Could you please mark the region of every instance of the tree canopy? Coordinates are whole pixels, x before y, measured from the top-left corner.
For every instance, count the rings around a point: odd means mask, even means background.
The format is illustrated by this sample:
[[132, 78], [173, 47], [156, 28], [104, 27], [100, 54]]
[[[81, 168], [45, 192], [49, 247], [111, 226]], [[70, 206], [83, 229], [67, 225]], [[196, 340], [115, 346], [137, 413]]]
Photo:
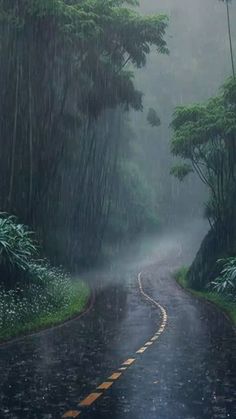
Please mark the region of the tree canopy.
[[223, 86], [219, 95], [209, 100], [203, 104], [196, 104], [188, 106], [181, 106], [176, 108], [172, 122], [173, 136], [171, 146], [172, 153], [176, 156], [189, 162], [173, 168], [171, 172], [182, 180], [193, 169], [210, 190], [210, 201], [208, 204], [207, 214], [214, 222], [221, 221], [223, 224], [229, 217], [229, 215], [232, 211], [232, 200], [235, 195], [235, 176], [236, 158], [235, 149], [236, 127], [236, 84], [234, 79], [229, 79]]

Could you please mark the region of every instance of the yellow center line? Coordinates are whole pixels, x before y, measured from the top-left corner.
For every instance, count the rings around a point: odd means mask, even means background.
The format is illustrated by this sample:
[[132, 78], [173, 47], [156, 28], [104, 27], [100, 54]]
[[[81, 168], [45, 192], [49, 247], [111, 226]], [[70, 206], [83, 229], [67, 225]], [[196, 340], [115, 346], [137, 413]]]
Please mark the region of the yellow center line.
[[102, 394], [103, 393], [98, 393], [94, 392], [87, 396], [84, 400], [79, 403], [80, 406], [89, 406], [95, 402]]
[[[153, 304], [161, 311], [162, 319], [160, 327], [153, 337], [149, 341], [144, 344], [146, 345], [142, 347], [135, 353], [139, 354], [143, 353], [158, 339], [165, 329], [167, 322], [168, 318], [166, 310], [160, 304], [145, 293], [143, 289], [141, 278], [141, 272], [138, 276], [139, 289], [141, 293], [147, 301]], [[97, 390], [104, 391], [108, 389], [113, 385], [115, 380], [118, 380], [124, 371], [131, 365], [135, 362], [136, 358], [129, 358], [125, 361], [124, 361], [118, 371], [122, 372], [114, 372], [108, 379], [109, 381], [105, 381], [97, 387]], [[79, 406], [84, 407], [88, 407], [92, 405], [96, 400], [104, 394], [104, 392], [94, 392], [89, 394], [86, 398], [79, 403]], [[61, 418], [77, 418], [81, 413], [80, 411], [70, 410], [65, 413]]]
[[100, 385], [97, 387], [97, 389], [102, 390], [106, 390], [112, 386], [113, 384], [113, 382], [111, 381], [107, 382], [104, 382]]
[[127, 359], [125, 362], [124, 361], [122, 365], [128, 365], [128, 366], [132, 364], [135, 360], [135, 358], [131, 358]]
[[75, 411], [71, 410], [67, 412], [61, 417], [64, 418], [77, 418], [80, 414], [82, 412], [78, 411]]
[[121, 371], [120, 373], [114, 373], [107, 379], [112, 380], [116, 380], [122, 375]]
[[[147, 343], [145, 344], [146, 348], [154, 343], [160, 336], [163, 332], [165, 330], [168, 318], [167, 312], [166, 311], [164, 307], [163, 307], [156, 301], [145, 293], [143, 289], [141, 277], [141, 273], [139, 273], [138, 278], [139, 288], [140, 292], [144, 297], [146, 300], [153, 304], [160, 310], [161, 314], [161, 324], [158, 330], [155, 334], [150, 340], [150, 343]], [[143, 353], [143, 351], [141, 347], [140, 350], [137, 351], [137, 353]]]
[[140, 354], [144, 352], [146, 352], [144, 351], [148, 348], [147, 347], [143, 347], [141, 348], [135, 353]]

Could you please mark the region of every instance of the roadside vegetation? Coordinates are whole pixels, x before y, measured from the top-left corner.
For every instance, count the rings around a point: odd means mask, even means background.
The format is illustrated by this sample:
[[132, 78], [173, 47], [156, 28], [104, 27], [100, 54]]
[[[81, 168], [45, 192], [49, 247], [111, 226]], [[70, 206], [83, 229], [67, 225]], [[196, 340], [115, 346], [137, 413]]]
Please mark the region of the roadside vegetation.
[[190, 287], [199, 292], [203, 292], [212, 289], [224, 298], [230, 299], [229, 290], [235, 288], [233, 273], [236, 251], [236, 128], [236, 84], [234, 60], [234, 51], [232, 45], [230, 9], [230, 0], [224, 0], [227, 16], [229, 51], [232, 75], [225, 80], [218, 93], [203, 103], [195, 103], [176, 107], [171, 124], [172, 132], [171, 150], [176, 160], [176, 164], [171, 168], [171, 173], [182, 182], [186, 177], [195, 172], [204, 185], [208, 193], [208, 200], [205, 206], [205, 217], [209, 220], [210, 230], [204, 239], [194, 261], [186, 275], [187, 281]]
[[188, 281], [188, 267], [183, 267], [175, 273], [175, 278], [178, 283], [184, 288], [189, 291], [194, 295], [198, 297], [203, 298], [211, 302], [217, 306], [226, 313], [233, 323], [236, 325], [236, 259], [235, 258], [228, 260], [221, 261], [218, 263], [223, 264], [223, 268], [221, 272], [220, 276], [210, 283], [208, 287], [201, 291], [197, 291], [191, 287]]
[[218, 95], [210, 99], [205, 103], [176, 107], [172, 123], [173, 136], [171, 145], [172, 153], [180, 160], [172, 169], [171, 173], [181, 181], [194, 170], [208, 190], [209, 198], [205, 206], [205, 215], [209, 221], [210, 229], [203, 241], [194, 261], [186, 275], [187, 281], [190, 287], [199, 292], [209, 292], [209, 289], [216, 291], [225, 298], [230, 298], [229, 291], [235, 289], [235, 276], [236, 232], [236, 149], [236, 79], [232, 76], [222, 86]]
[[89, 288], [82, 282], [73, 280], [60, 268], [52, 267], [47, 260], [39, 260], [39, 249], [33, 238], [33, 234], [23, 225], [18, 223], [16, 218], [5, 214], [1, 214], [0, 219], [0, 268], [1, 272], [0, 295], [0, 341], [6, 340], [12, 337], [38, 330], [42, 328], [60, 323], [74, 316], [82, 311], [86, 305], [89, 297]]

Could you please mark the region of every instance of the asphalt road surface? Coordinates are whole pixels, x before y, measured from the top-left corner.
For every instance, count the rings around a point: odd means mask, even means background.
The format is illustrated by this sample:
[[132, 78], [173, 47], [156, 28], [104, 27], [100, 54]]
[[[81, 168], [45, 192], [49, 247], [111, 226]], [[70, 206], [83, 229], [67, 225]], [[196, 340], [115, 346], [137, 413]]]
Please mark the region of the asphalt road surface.
[[[196, 299], [181, 289], [172, 278], [168, 255], [155, 261], [139, 261], [138, 266], [124, 267], [121, 271], [117, 268], [109, 273], [96, 275], [96, 296], [94, 304], [87, 314], [60, 327], [27, 337], [0, 347], [0, 418], [49, 419], [68, 417], [99, 419], [187, 419], [236, 418], [236, 393], [235, 332], [225, 317], [214, 307]], [[141, 270], [141, 289], [138, 280], [138, 275]]]

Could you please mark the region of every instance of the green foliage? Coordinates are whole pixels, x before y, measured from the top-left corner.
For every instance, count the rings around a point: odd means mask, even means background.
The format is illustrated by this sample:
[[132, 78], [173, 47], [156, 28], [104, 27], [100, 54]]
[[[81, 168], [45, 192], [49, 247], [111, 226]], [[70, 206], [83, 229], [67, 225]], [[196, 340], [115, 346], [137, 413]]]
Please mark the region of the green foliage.
[[236, 84], [234, 79], [232, 78], [228, 78], [230, 79], [227, 79], [223, 86], [221, 90], [224, 105], [229, 112], [230, 112], [229, 115], [233, 116], [233, 114], [236, 110]]
[[[1, 214], [0, 221], [0, 267], [2, 279], [2, 285], [8, 286], [9, 285], [14, 287], [14, 283], [19, 287], [22, 278], [23, 280], [21, 286], [24, 287], [26, 282], [29, 287], [33, 287], [36, 283], [38, 287], [46, 288], [46, 287], [50, 288], [56, 279], [65, 283], [65, 284], [70, 280], [61, 268], [52, 267], [46, 259], [42, 260], [38, 259], [38, 248], [35, 242], [32, 238], [32, 232], [29, 232], [26, 226], [19, 224], [16, 217], [5, 214]], [[9, 284], [7, 284], [7, 278], [4, 276], [10, 274], [10, 278], [14, 278], [14, 282]]]
[[229, 257], [231, 258], [224, 259], [220, 259], [217, 263], [222, 266], [222, 268], [219, 276], [213, 281], [212, 281], [210, 285], [213, 290], [220, 294], [223, 294], [232, 299], [236, 299], [236, 257]]
[[229, 79], [223, 86], [219, 95], [211, 99], [205, 104], [196, 104], [189, 106], [185, 106], [177, 107], [175, 111], [173, 120], [171, 125], [174, 132], [172, 143], [172, 150], [173, 154], [185, 158], [198, 161], [200, 158], [204, 158], [204, 148], [211, 143], [217, 148], [219, 143], [223, 142], [225, 146], [230, 134], [236, 134], [236, 117], [234, 112], [236, 104], [236, 83], [234, 79]]
[[147, 116], [147, 120], [149, 124], [153, 127], [159, 127], [161, 125], [161, 121], [155, 110], [156, 109], [150, 108], [149, 109]]
[[9, 216], [5, 214], [0, 214], [0, 269], [8, 267], [11, 271], [17, 268], [24, 271], [28, 270], [31, 259], [36, 256], [37, 252], [37, 248], [32, 238], [32, 234], [24, 225], [17, 223], [17, 218], [13, 216]]
[[170, 173], [174, 176], [181, 181], [183, 181], [187, 175], [193, 171], [192, 167], [188, 164], [180, 164], [173, 167], [172, 168]]
[[172, 173], [176, 175], [180, 174], [181, 181], [191, 170], [189, 164], [191, 164], [192, 168], [198, 175], [203, 182], [208, 186], [210, 194], [210, 201], [208, 214], [211, 214], [213, 221], [224, 223], [229, 216], [235, 185], [234, 181], [236, 161], [235, 151], [236, 131], [236, 115], [235, 111], [236, 103], [236, 94], [235, 96], [236, 83], [234, 79], [229, 79], [223, 86], [219, 95], [211, 99], [205, 104], [197, 104], [190, 106], [185, 106], [177, 107], [175, 111], [172, 123], [173, 135], [171, 146], [171, 150], [174, 155], [188, 161], [186, 170], [172, 169]]

